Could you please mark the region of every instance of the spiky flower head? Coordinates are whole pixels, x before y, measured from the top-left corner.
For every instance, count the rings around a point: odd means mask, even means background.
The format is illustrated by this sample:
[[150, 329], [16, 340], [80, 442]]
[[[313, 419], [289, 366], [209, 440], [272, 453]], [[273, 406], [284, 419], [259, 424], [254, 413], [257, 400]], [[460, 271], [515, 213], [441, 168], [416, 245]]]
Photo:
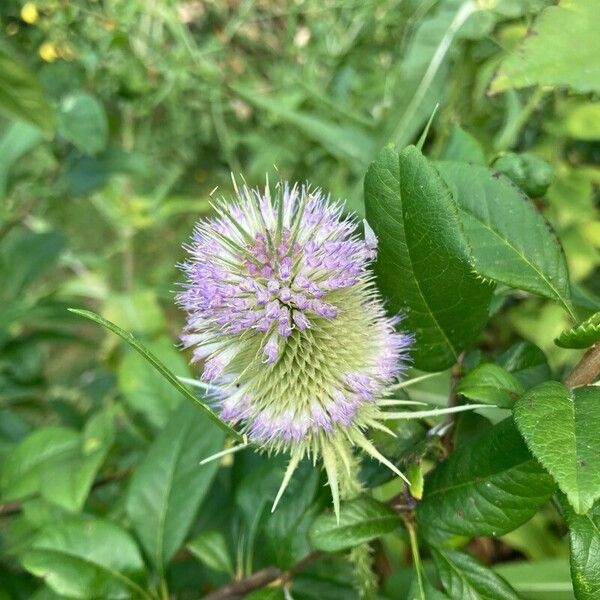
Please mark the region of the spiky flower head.
[[342, 202], [332, 202], [318, 189], [280, 184], [274, 192], [236, 188], [235, 200], [215, 202], [216, 217], [199, 221], [187, 249], [190, 259], [182, 265], [187, 281], [177, 300], [187, 314], [184, 344], [194, 347], [193, 359], [205, 363], [202, 378], [212, 392], [221, 417], [244, 432], [251, 442], [268, 451], [292, 453], [286, 481], [304, 455], [323, 458], [336, 502], [337, 491], [336, 472], [352, 446], [359, 446], [395, 470], [364, 436], [367, 427], [381, 427], [386, 414], [380, 409], [392, 383], [403, 373], [412, 336], [395, 331], [400, 319], [387, 317], [369, 268], [376, 255], [377, 239], [366, 223], [364, 239], [358, 235], [358, 223], [353, 217], [344, 215]]

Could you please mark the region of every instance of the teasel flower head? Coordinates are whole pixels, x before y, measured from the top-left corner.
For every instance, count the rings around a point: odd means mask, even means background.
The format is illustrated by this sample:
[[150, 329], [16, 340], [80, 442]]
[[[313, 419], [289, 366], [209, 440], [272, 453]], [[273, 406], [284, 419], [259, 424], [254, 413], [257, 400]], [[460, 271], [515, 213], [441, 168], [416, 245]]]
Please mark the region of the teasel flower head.
[[177, 300], [188, 316], [182, 340], [193, 349], [193, 360], [204, 363], [202, 377], [222, 418], [247, 436], [252, 444], [268, 452], [289, 452], [290, 460], [277, 501], [303, 456], [324, 461], [337, 513], [339, 503], [338, 474], [347, 466], [354, 446], [359, 447], [404, 477], [394, 465], [379, 453], [365, 434], [370, 427], [388, 430], [381, 422], [389, 416], [381, 407], [392, 404], [389, 389], [405, 371], [412, 335], [396, 331], [401, 319], [388, 316], [375, 287], [370, 265], [376, 256], [377, 239], [365, 221], [363, 238], [358, 235], [359, 223], [351, 216], [345, 216], [342, 202], [333, 202], [318, 189], [281, 183], [272, 192], [268, 185], [262, 191], [236, 187], [236, 198], [229, 202], [222, 200], [215, 202], [216, 217], [199, 221], [188, 247], [189, 259], [182, 266], [187, 281]]

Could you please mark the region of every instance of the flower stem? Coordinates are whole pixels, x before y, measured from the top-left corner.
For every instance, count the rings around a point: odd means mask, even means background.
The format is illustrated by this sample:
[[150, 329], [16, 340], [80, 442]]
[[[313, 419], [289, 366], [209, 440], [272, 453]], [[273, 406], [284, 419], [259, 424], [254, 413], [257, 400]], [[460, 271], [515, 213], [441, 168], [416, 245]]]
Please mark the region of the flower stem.
[[415, 526], [408, 519], [404, 521], [409, 534], [410, 546], [417, 578], [420, 600], [424, 600], [426, 599], [422, 574], [422, 569]]
[[[376, 600], [378, 583], [373, 568], [373, 559], [372, 550], [368, 543], [356, 545], [350, 552], [349, 559], [354, 569], [359, 597], [364, 600]], [[338, 462], [338, 478], [340, 489], [340, 496], [342, 500], [350, 500], [360, 495], [365, 490], [359, 478], [360, 462], [348, 445], [343, 448], [339, 448], [344, 454]]]

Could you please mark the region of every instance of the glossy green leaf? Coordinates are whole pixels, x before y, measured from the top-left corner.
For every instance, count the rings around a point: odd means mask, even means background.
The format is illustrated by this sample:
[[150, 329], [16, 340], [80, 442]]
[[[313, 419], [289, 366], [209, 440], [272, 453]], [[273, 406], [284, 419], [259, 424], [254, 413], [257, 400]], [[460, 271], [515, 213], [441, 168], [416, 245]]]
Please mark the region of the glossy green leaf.
[[497, 364], [509, 371], [528, 389], [552, 378], [552, 373], [545, 355], [542, 350], [530, 342], [526, 341], [521, 341], [512, 345], [496, 359]]
[[[265, 550], [269, 555], [271, 564], [283, 569], [287, 569], [310, 553], [311, 548], [308, 538], [309, 527], [324, 508], [330, 505], [330, 497], [327, 490], [322, 489], [321, 474], [309, 461], [304, 461], [296, 471], [275, 511], [268, 516], [263, 528], [265, 540]], [[277, 471], [277, 491], [284, 473]], [[271, 505], [274, 496], [270, 496], [269, 500]], [[271, 464], [270, 471], [274, 470]]]
[[597, 312], [574, 327], [563, 332], [554, 340], [557, 346], [565, 348], [575, 348], [577, 349], [590, 347], [600, 341], [600, 312]]
[[328, 511], [315, 519], [309, 531], [309, 538], [314, 548], [328, 552], [337, 552], [371, 540], [390, 532], [397, 528], [401, 522], [400, 517], [388, 507], [367, 496], [363, 496], [341, 504], [339, 524], [337, 523], [335, 515]]
[[596, 503], [586, 514], [579, 515], [574, 512], [564, 496], [560, 495], [559, 500], [561, 509], [569, 527], [569, 536], [571, 555], [570, 559], [572, 579], [577, 600], [594, 600], [600, 597], [600, 503]]
[[499, 92], [512, 88], [520, 88], [533, 85], [554, 86], [569, 86], [578, 93], [600, 92], [600, 65], [597, 58], [600, 54], [600, 38], [597, 34], [596, 22], [598, 6], [596, 0], [562, 0], [558, 6], [550, 6], [543, 11], [524, 40], [505, 58], [491, 86], [491, 93]]
[[43, 130], [47, 134], [51, 135], [54, 127], [51, 107], [44, 97], [43, 91], [37, 81], [22, 64], [4, 52], [0, 50], [0, 115], [29, 122]]
[[456, 206], [447, 187], [429, 161], [414, 147], [407, 147], [399, 153], [387, 146], [370, 166], [365, 179], [365, 197], [367, 220], [379, 239], [378, 256], [375, 269], [382, 294], [389, 302], [389, 310], [394, 313], [403, 312], [406, 316], [402, 326], [415, 333], [416, 341], [412, 356], [416, 368], [429, 371], [441, 370], [453, 364], [461, 351], [474, 340], [486, 323], [492, 286], [478, 280], [469, 261], [469, 252], [458, 217]]
[[184, 403], [177, 410], [155, 440], [142, 462], [136, 469], [133, 475], [127, 498], [126, 509], [135, 530], [146, 552], [156, 567], [162, 571], [169, 560], [183, 543], [199, 507], [211, 484], [218, 468], [218, 461], [213, 461], [205, 465], [199, 465], [200, 461], [221, 449], [224, 441], [224, 434], [191, 405]]
[[0, 488], [3, 500], [7, 501], [26, 498], [38, 494], [50, 501], [70, 511], [80, 511], [88, 495], [96, 475], [105, 458], [113, 439], [112, 416], [106, 412], [101, 412], [91, 419], [82, 433], [62, 427], [48, 427], [35, 431], [23, 440], [6, 456], [0, 476]]
[[152, 597], [145, 591], [145, 569], [139, 549], [129, 534], [115, 524], [99, 519], [77, 519], [70, 521], [57, 523], [46, 526], [23, 558], [22, 563], [25, 568], [38, 577], [42, 577], [47, 585], [57, 593], [67, 597], [85, 600], [127, 598], [148, 598]]
[[[126, 401], [131, 407], [145, 415], [152, 424], [161, 428], [167, 421], [171, 413], [178, 405], [182, 399], [181, 394], [138, 353], [131, 350], [125, 357], [119, 366], [118, 371], [119, 388], [124, 395]], [[189, 377], [189, 371], [182, 354], [175, 349], [172, 342], [167, 338], [160, 338], [146, 343], [146, 348], [151, 352], [172, 372], [182, 377]]]
[[215, 571], [224, 573], [234, 577], [234, 571], [232, 562], [224, 535], [219, 530], [208, 530], [200, 534], [190, 541], [186, 546], [189, 551], [204, 564]]
[[556, 488], [551, 478], [531, 455], [512, 420], [508, 418], [481, 434], [470, 442], [458, 448], [426, 476], [423, 500], [417, 505], [417, 516], [420, 532], [432, 543], [445, 543], [465, 537], [486, 535], [497, 536], [511, 531], [531, 518], [535, 513], [550, 497]]
[[116, 334], [124, 340], [153, 366], [164, 378], [167, 381], [185, 397], [201, 409], [209, 417], [212, 422], [216, 424], [224, 431], [237, 439], [242, 440], [242, 436], [225, 423], [203, 402], [191, 393], [165, 365], [130, 333], [91, 311], [71, 308], [70, 311], [94, 322], [102, 326]]
[[546, 382], [531, 390], [516, 402], [514, 409], [514, 418], [531, 451], [554, 478], [560, 488], [566, 495], [577, 513], [582, 514], [586, 513], [600, 496], [600, 429], [596, 426], [600, 419], [600, 388], [592, 386], [570, 390], [558, 382]]
[[84, 92], [78, 92], [67, 96], [62, 100], [58, 117], [58, 132], [84, 154], [93, 155], [97, 154], [105, 149], [108, 141], [108, 120], [102, 104], [95, 96]]
[[464, 600], [520, 600], [516, 592], [503, 578], [468, 554], [454, 550], [436, 549], [432, 548], [431, 550], [440, 578], [449, 597]]
[[470, 400], [487, 403], [503, 407], [511, 408], [517, 397], [524, 391], [524, 387], [518, 379], [511, 373], [499, 366], [491, 363], [483, 363], [468, 373], [458, 384], [456, 391]]
[[559, 241], [547, 222], [523, 193], [505, 177], [482, 166], [451, 162], [438, 162], [436, 166], [449, 187], [460, 208], [460, 217], [473, 254], [474, 268], [484, 277], [558, 301], [571, 311], [570, 302], [571, 294], [566, 261]]

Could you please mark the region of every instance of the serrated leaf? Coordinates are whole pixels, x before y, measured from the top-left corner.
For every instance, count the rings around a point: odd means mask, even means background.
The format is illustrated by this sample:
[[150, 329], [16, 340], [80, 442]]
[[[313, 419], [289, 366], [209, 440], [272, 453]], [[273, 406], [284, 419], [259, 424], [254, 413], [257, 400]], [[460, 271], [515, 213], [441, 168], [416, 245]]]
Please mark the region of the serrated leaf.
[[564, 516], [569, 528], [571, 574], [575, 593], [577, 600], [594, 600], [600, 597], [600, 503], [596, 503], [585, 515], [579, 515], [575, 513], [564, 496], [559, 495], [559, 502]]
[[371, 540], [390, 532], [397, 528], [401, 522], [400, 517], [388, 507], [367, 496], [363, 496], [347, 502], [342, 502], [340, 506], [340, 516], [338, 525], [335, 515], [329, 512], [323, 514], [316, 518], [309, 530], [309, 538], [314, 548], [328, 552], [337, 552]]
[[458, 449], [426, 476], [423, 500], [418, 504], [416, 513], [420, 531], [431, 543], [446, 543], [465, 537], [488, 535], [495, 536], [509, 532], [529, 520], [550, 497], [556, 488], [553, 480], [530, 454], [511, 418], [507, 418]]
[[431, 548], [432, 555], [441, 580], [450, 598], [465, 600], [520, 600], [516, 592], [503, 578], [468, 554], [454, 550], [448, 550]]
[[518, 427], [532, 452], [558, 483], [559, 488], [564, 492], [577, 513], [583, 514], [591, 508], [595, 500], [600, 497], [600, 429], [596, 426], [600, 419], [600, 388], [589, 386], [570, 390], [558, 382], [546, 382], [529, 391], [514, 406], [514, 417]]
[[394, 313], [403, 312], [406, 316], [402, 326], [415, 333], [416, 343], [411, 356], [417, 368], [429, 371], [443, 370], [454, 363], [459, 353], [475, 339], [487, 321], [489, 304], [493, 288], [477, 279], [469, 261], [469, 251], [461, 227], [456, 206], [447, 187], [427, 159], [414, 146], [403, 149], [399, 154], [390, 147], [383, 150], [369, 168], [365, 180], [365, 198], [367, 219], [379, 239], [378, 256], [375, 269], [382, 294], [389, 302], [389, 310]]
[[506, 370], [499, 366], [491, 363], [485, 363], [478, 366], [467, 374], [458, 384], [456, 391], [468, 399], [508, 408], [512, 407], [518, 395], [524, 392], [524, 387], [516, 377]]
[[565, 348], [573, 348], [578, 349], [590, 347], [600, 341], [600, 312], [597, 312], [589, 318], [570, 329], [563, 332], [560, 336], [555, 339], [555, 344], [560, 347]]
[[68, 311], [79, 315], [92, 321], [113, 332], [125, 341], [152, 365], [164, 378], [167, 381], [185, 397], [202, 410], [209, 418], [214, 423], [224, 431], [238, 440], [242, 441], [242, 436], [224, 422], [203, 402], [191, 393], [165, 365], [130, 333], [111, 322], [91, 311], [79, 309], [71, 308]]
[[194, 556], [207, 566], [215, 571], [225, 573], [229, 575], [233, 578], [234, 574], [233, 566], [225, 538], [221, 532], [216, 530], [210, 530], [201, 533], [189, 542], [186, 547]]
[[46, 134], [51, 135], [54, 127], [51, 107], [44, 97], [41, 87], [37, 81], [22, 64], [4, 52], [0, 50], [0, 113], [7, 117], [26, 121], [42, 129]]
[[569, 85], [577, 93], [600, 92], [600, 64], [597, 58], [600, 54], [600, 38], [597, 33], [596, 21], [598, 6], [596, 0], [562, 0], [558, 6], [550, 6], [543, 11], [527, 36], [503, 61], [490, 89], [493, 94], [512, 88], [520, 88], [534, 85], [553, 86]]
[[543, 216], [539, 214], [528, 198], [504, 176], [482, 166], [455, 162], [437, 162], [436, 166], [451, 190], [460, 210], [460, 217], [471, 248], [475, 269], [483, 276], [505, 284], [511, 287], [532, 292], [558, 301], [571, 312], [571, 294], [567, 267], [563, 251], [558, 239]]
[[169, 560], [182, 544], [200, 505], [210, 486], [218, 468], [218, 460], [203, 465], [199, 462], [222, 448], [224, 436], [220, 430], [210, 425], [210, 421], [193, 407], [186, 403], [181, 405], [152, 444], [142, 463], [137, 467], [133, 475], [126, 502], [126, 509], [143, 547], [158, 570], [162, 571]]
[[22, 562], [25, 569], [39, 577], [43, 577], [46, 584], [57, 593], [67, 597], [88, 600], [99, 598], [151, 598], [144, 590], [145, 569], [139, 549], [129, 534], [115, 524], [99, 519], [77, 519], [71, 521], [47, 525], [33, 542], [32, 547], [24, 556]]

